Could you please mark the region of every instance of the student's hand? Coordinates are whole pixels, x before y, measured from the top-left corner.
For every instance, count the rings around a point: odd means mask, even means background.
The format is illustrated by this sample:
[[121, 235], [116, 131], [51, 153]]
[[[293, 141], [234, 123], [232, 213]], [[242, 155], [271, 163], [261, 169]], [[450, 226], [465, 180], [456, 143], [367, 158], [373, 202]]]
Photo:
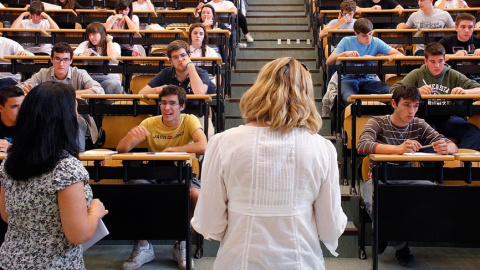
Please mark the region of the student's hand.
[[145, 140], [147, 136], [151, 135], [150, 134], [147, 129], [143, 126], [139, 125], [131, 129], [127, 134], [127, 135], [136, 139], [138, 139]]
[[473, 55], [476, 56], [480, 56], [480, 49], [477, 49], [475, 50]]
[[400, 17], [402, 15], [404, 10], [403, 7], [399, 7], [395, 9], [399, 10], [397, 12]]
[[202, 24], [207, 27], [208, 26], [212, 26], [213, 29], [213, 18], [210, 19], [206, 19]]
[[448, 153], [448, 146], [444, 139], [440, 140], [439, 140], [432, 143], [432, 146], [434, 149], [438, 154], [447, 155]]
[[205, 4], [203, 2], [199, 2], [199, 3], [196, 8], [197, 12], [201, 10], [201, 9]]
[[343, 52], [345, 53], [345, 57], [358, 57], [360, 56], [358, 52], [356, 51], [345, 51], [347, 52]]
[[419, 90], [421, 94], [431, 94], [433, 90], [431, 87], [432, 86], [426, 85], [425, 85], [421, 87], [420, 86]]
[[412, 140], [407, 140], [402, 143], [402, 144], [397, 146], [397, 154], [409, 153], [413, 153], [417, 152], [420, 149], [421, 145], [418, 141]]
[[460, 87], [455, 87], [457, 88], [452, 89], [450, 94], [466, 94], [466, 93], [465, 89], [464, 89]]
[[43, 12], [42, 11], [41, 16], [42, 18], [47, 19], [49, 16], [47, 13]]
[[20, 51], [18, 51], [16, 55], [24, 56], [31, 55], [27, 52], [22, 50]]
[[83, 56], [88, 56], [92, 55], [92, 50], [93, 49], [89, 48], [87, 49], [86, 49], [81, 53], [78, 55]]
[[467, 56], [467, 54], [468, 54], [466, 50], [459, 50], [454, 54], [457, 56]]
[[24, 94], [28, 94], [29, 91], [34, 88], [34, 85], [30, 84], [24, 84], [22, 88], [22, 89], [24, 93]]
[[0, 151], [3, 152], [7, 152], [8, 149], [11, 145], [11, 143], [6, 140], [2, 139], [0, 139]]
[[26, 11], [27, 12], [23, 12], [20, 16], [23, 18], [24, 17], [29, 17], [30, 19], [30, 12]]
[[374, 10], [380, 10], [383, 8], [379, 5], [375, 5], [371, 8]]
[[193, 61], [190, 60], [190, 57], [187, 55], [184, 59], [182, 63], [182, 65], [186, 70], [187, 68], [187, 64]]
[[106, 210], [104, 204], [98, 199], [93, 199], [91, 202], [91, 203], [87, 210], [88, 213], [93, 213], [91, 214], [99, 218], [103, 218], [107, 213], [108, 215], [108, 210]]
[[136, 49], [133, 49], [132, 54], [132, 56], [137, 57], [141, 56], [140, 52]]

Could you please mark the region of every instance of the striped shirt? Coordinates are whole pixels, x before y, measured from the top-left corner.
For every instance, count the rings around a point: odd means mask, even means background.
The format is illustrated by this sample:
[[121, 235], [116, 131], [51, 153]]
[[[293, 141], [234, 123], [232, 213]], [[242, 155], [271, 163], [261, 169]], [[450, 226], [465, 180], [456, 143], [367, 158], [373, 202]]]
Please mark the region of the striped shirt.
[[[442, 139], [447, 142], [451, 142], [446, 137], [440, 134], [422, 119], [416, 117], [405, 127], [396, 127], [391, 121], [391, 115], [387, 115], [383, 116], [375, 116], [369, 119], [359, 139], [357, 153], [366, 155], [375, 153], [376, 148], [378, 144], [399, 145], [408, 140], [415, 140], [419, 142], [423, 145], [428, 145], [434, 142]], [[392, 166], [411, 166], [411, 162], [405, 163], [388, 163]], [[375, 163], [371, 162], [371, 169]]]

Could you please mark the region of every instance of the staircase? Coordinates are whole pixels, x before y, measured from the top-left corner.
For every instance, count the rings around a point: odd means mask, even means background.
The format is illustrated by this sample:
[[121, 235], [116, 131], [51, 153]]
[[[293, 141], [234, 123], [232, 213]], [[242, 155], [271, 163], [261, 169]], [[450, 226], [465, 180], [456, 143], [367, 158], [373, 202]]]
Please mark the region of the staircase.
[[[280, 57], [288, 56], [296, 58], [308, 68], [312, 76], [315, 91], [314, 95], [319, 111], [321, 111], [321, 101], [323, 90], [322, 70], [316, 68], [319, 66], [317, 51], [314, 42], [313, 32], [310, 25], [309, 17], [306, 13], [306, 7], [303, 0], [271, 0], [267, 1], [257, 0], [248, 0], [247, 19], [249, 30], [255, 41], [244, 48], [237, 48], [236, 55], [236, 64], [232, 71], [231, 82], [231, 94], [225, 102], [225, 129], [232, 128], [244, 124], [239, 107], [240, 98], [253, 84], [260, 70], [267, 62]], [[358, 231], [354, 225], [354, 221], [358, 225], [358, 197], [350, 195], [350, 187], [341, 185], [342, 197], [342, 206], [349, 219], [346, 231], [340, 239], [337, 251], [341, 257], [358, 257], [357, 238]], [[336, 145], [339, 161], [341, 158], [341, 143], [330, 136], [330, 119], [324, 119], [321, 135], [331, 140]], [[212, 241], [205, 241], [205, 247], [204, 256], [215, 256], [220, 243]], [[324, 257], [332, 255], [324, 248]], [[241, 43], [246, 41], [241, 33]]]

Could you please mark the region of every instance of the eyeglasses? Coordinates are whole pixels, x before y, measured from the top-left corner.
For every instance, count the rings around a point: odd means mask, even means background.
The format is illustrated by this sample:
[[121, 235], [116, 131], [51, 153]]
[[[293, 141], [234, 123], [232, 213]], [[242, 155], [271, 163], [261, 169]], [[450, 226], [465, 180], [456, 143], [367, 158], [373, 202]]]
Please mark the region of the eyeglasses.
[[165, 106], [163, 107], [167, 106], [167, 104], [171, 107], [173, 107], [177, 105], [178, 105], [180, 104], [174, 101], [168, 102], [164, 101], [160, 101], [160, 106]]
[[53, 58], [53, 61], [57, 63], [61, 63], [59, 62], [66, 63], [67, 63], [72, 59], [68, 58], [61, 59], [59, 58]]
[[183, 54], [172, 56], [173, 61], [174, 60], [177, 61], [181, 58], [184, 58], [188, 55], [185, 53], [181, 53]]

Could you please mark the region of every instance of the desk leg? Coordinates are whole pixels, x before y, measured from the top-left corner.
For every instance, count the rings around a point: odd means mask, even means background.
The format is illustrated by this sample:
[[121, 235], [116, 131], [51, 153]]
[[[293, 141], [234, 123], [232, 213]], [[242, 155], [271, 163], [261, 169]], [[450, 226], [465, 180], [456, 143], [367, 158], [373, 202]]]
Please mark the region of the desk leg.
[[[373, 184], [374, 186], [373, 193], [373, 235], [372, 250], [373, 270], [377, 270], [378, 268], [378, 202], [378, 194], [379, 168], [380, 167], [376, 166], [373, 169]], [[382, 166], [386, 166], [386, 164], [382, 164]]]
[[129, 177], [129, 173], [130, 161], [125, 160], [121, 161], [123, 162], [123, 180], [125, 183], [129, 181], [130, 180]]
[[94, 160], [94, 180], [95, 182], [99, 182], [100, 181], [100, 177], [99, 173], [100, 169], [100, 165], [101, 161], [96, 160], [95, 162]]

